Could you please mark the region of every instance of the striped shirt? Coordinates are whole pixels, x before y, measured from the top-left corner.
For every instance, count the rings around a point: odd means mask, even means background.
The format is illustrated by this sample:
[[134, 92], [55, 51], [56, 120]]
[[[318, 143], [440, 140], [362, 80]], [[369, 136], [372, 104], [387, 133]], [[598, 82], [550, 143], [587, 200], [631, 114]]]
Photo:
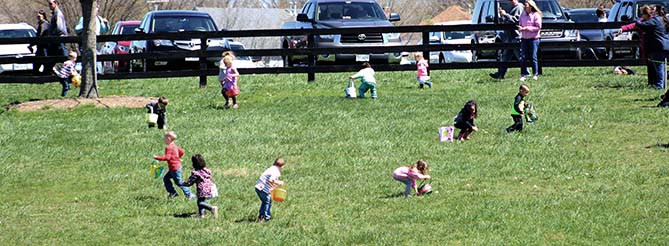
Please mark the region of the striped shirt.
[[56, 66], [54, 66], [54, 71], [59, 78], [68, 78], [73, 75], [72, 74], [75, 69], [75, 65], [74, 61], [70, 60], [68, 60], [64, 62], [62, 67], [59, 69], [58, 70]]
[[273, 165], [267, 169], [262, 173], [255, 186], [255, 188], [269, 194], [272, 189], [274, 189], [275, 185], [273, 185], [271, 181], [273, 181], [277, 180], [280, 176], [281, 175], [279, 167]]

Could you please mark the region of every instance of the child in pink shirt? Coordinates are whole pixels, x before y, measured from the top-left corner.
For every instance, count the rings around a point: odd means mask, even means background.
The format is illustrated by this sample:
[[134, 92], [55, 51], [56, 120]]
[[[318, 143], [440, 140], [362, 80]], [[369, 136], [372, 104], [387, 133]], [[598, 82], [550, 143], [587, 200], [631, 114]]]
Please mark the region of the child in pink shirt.
[[228, 53], [224, 53], [224, 56], [219, 67], [220, 70], [219, 75], [219, 80], [222, 86], [221, 94], [222, 94], [226, 101], [224, 106], [226, 108], [230, 105], [229, 98], [232, 98], [232, 108], [237, 110], [238, 106], [236, 96], [240, 94], [240, 89], [237, 83], [240, 76], [238, 70], [233, 65], [234, 56]]
[[409, 198], [412, 188], [417, 195], [422, 195], [417, 189], [416, 179], [424, 180], [431, 179], [430, 175], [426, 175], [428, 169], [428, 165], [425, 161], [421, 159], [416, 162], [416, 164], [409, 166], [403, 166], [398, 168], [393, 171], [392, 176], [395, 180], [402, 182], [406, 185], [404, 196]]
[[422, 54], [423, 53], [419, 52], [414, 55], [416, 61], [417, 69], [417, 80], [419, 83], [419, 88], [423, 90], [424, 84], [428, 84], [428, 87], [432, 88], [432, 82], [430, 82], [430, 78], [428, 72], [429, 65], [427, 60], [424, 59]]

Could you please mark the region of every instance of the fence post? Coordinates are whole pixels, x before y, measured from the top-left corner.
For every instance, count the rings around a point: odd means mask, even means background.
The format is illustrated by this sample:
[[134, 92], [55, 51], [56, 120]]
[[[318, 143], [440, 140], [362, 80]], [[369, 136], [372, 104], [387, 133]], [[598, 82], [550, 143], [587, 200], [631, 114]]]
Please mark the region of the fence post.
[[201, 47], [199, 55], [199, 59], [200, 71], [201, 73], [199, 77], [200, 83], [200, 88], [206, 88], [207, 84], [207, 79], [206, 72], [208, 68], [207, 67], [207, 60], [205, 54], [206, 51], [208, 46], [207, 42], [207, 38], [203, 37], [200, 39], [201, 43]]
[[430, 37], [429, 32], [424, 31], [423, 33], [422, 31], [422, 36], [423, 44], [422, 42], [423, 48], [423, 50], [422, 53], [425, 60], [429, 61], [430, 57], [429, 51], [427, 51], [430, 41], [429, 40]]
[[308, 79], [307, 77], [308, 82], [315, 82], [315, 74], [314, 69], [316, 65], [316, 54], [315, 47], [316, 49], [315, 42], [315, 34], [311, 33], [308, 36], [308, 48], [312, 50], [311, 51], [308, 57]]

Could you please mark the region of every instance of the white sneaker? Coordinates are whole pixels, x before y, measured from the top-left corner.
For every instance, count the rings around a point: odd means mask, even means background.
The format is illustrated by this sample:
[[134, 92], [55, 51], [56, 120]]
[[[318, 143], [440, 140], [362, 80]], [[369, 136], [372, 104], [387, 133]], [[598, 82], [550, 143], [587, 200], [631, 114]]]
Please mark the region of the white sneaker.
[[538, 76], [536, 75], [534, 75], [533, 78], [533, 80], [537, 81], [538, 80]]
[[521, 82], [526, 80], [527, 78], [527, 76], [521, 76], [519, 80], [521, 81]]

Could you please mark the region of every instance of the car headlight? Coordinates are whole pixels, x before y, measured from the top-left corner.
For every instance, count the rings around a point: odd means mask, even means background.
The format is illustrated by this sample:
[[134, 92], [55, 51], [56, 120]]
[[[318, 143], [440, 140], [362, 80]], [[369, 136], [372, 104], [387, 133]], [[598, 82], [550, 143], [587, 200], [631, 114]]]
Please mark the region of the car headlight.
[[383, 35], [385, 40], [389, 41], [398, 42], [400, 39], [400, 33], [384, 33]]
[[330, 34], [326, 35], [319, 35], [319, 38], [322, 40], [320, 41], [332, 42], [336, 41], [334, 40], [339, 38], [339, 35], [335, 34]]
[[172, 41], [168, 40], [153, 40], [154, 45], [157, 46], [173, 46], [173, 45]]

